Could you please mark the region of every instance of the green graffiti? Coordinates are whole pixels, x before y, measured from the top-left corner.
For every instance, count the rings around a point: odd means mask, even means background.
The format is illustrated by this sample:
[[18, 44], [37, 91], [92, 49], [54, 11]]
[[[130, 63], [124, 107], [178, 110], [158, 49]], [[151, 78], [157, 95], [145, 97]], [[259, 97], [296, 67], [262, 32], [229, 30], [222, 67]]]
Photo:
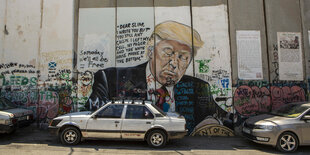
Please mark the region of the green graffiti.
[[207, 60], [196, 60], [195, 62], [199, 63], [199, 73], [208, 73], [209, 72], [209, 68], [208, 63], [212, 60], [209, 59]]
[[212, 84], [211, 87], [211, 93], [216, 95], [219, 96], [227, 96], [229, 92], [231, 89], [229, 88], [219, 88], [216, 84]]
[[5, 86], [11, 85], [16, 86], [25, 86], [27, 85], [32, 86], [36, 86], [37, 84], [37, 78], [35, 77], [30, 77], [30, 78], [22, 76], [17, 76], [13, 75], [7, 80], [4, 76], [0, 77], [1, 78], [3, 79], [2, 85]]

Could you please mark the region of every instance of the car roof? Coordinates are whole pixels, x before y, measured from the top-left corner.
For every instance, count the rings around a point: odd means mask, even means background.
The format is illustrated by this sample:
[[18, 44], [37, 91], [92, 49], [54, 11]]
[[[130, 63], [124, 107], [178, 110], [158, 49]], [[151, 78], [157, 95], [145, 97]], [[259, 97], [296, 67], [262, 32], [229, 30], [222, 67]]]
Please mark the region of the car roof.
[[113, 101], [109, 101], [108, 104], [110, 103], [113, 104], [126, 104], [139, 105], [152, 104], [152, 101], [144, 100], [117, 100]]

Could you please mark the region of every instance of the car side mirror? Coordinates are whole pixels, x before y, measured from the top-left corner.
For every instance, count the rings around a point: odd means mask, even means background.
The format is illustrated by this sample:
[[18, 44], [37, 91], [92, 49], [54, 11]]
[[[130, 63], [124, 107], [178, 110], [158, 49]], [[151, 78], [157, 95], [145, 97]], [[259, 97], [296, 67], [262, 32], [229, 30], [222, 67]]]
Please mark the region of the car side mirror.
[[98, 117], [97, 113], [96, 115], [93, 115], [92, 117], [93, 119], [97, 119]]
[[304, 121], [310, 120], [310, 115], [304, 115], [302, 118], [302, 120], [306, 120]]

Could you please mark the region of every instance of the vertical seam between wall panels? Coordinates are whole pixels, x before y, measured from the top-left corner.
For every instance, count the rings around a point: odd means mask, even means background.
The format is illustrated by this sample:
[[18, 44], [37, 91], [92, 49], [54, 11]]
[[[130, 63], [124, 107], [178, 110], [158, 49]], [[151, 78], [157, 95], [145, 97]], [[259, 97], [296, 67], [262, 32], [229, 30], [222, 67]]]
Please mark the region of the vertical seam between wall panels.
[[[234, 81], [233, 72], [233, 66], [232, 57], [233, 53], [232, 55], [231, 39], [232, 41], [231, 36], [230, 22], [229, 3], [230, 5], [229, 0], [226, 0], [227, 3], [226, 8], [227, 11], [226, 12], [227, 18], [228, 22], [227, 20], [228, 30], [229, 47], [230, 53], [229, 51], [230, 55], [230, 68], [231, 70], [230, 71], [231, 81], [232, 85], [231, 83], [231, 88], [233, 88]], [[232, 113], [235, 114], [234, 109], [234, 102], [232, 98], [231, 104], [232, 102]], [[231, 97], [233, 98], [233, 89], [231, 90], [232, 92]], [[238, 74], [237, 76], [237, 82], [238, 80]]]
[[[117, 14], [117, 0], [113, 1], [116, 3], [114, 3], [115, 11], [115, 38], [114, 42], [115, 44], [114, 59], [114, 65], [115, 69], [117, 66], [116, 67], [117, 63], [116, 65], [117, 60], [116, 62], [117, 52], [117, 42], [116, 44], [117, 40], [117, 17], [118, 19]], [[115, 71], [116, 81], [115, 84], [116, 82], [115, 96], [114, 95], [115, 99], [118, 95], [117, 92], [119, 87], [118, 86], [118, 79], [119, 79], [117, 70], [116, 68]], [[112, 98], [113, 100], [113, 97]]]
[[[41, 38], [42, 30], [43, 18], [43, 14], [44, 0], [41, 0], [40, 3], [40, 14], [41, 12], [40, 19], [40, 27], [39, 31], [38, 46], [38, 53], [37, 57], [38, 61], [38, 68], [36, 68], [40, 70], [41, 60]], [[39, 75], [37, 72], [37, 78], [39, 82]]]
[[[152, 65], [152, 69], [154, 67], [155, 71], [154, 72], [155, 75], [153, 75], [155, 80], [154, 83], [155, 87], [155, 91], [157, 89], [156, 86], [157, 77], [156, 74], [157, 74], [156, 69], [157, 71], [156, 58], [155, 50], [156, 44], [156, 38], [155, 31], [156, 23], [156, 19], [155, 2], [157, 0], [153, 0], [153, 9], [154, 21], [153, 26], [154, 24], [153, 28], [154, 26], [153, 34], [152, 32], [151, 37], [153, 37], [153, 49], [152, 53], [155, 65], [153, 66]], [[152, 64], [149, 56], [148, 60], [149, 68]], [[148, 55], [149, 55], [150, 50], [149, 52], [148, 50]], [[155, 95], [155, 101], [156, 99], [157, 95], [156, 97]], [[147, 50], [149, 49], [145, 49]]]
[[114, 3], [115, 11], [115, 38], [114, 42], [115, 40], [115, 44], [114, 59], [114, 67], [116, 67], [116, 63], [117, 49], [117, 43], [116, 45], [117, 37], [117, 0], [113, 1], [116, 3]]
[[[40, 70], [41, 59], [40, 55], [41, 49], [41, 36], [42, 30], [43, 16], [43, 12], [44, 0], [41, 0], [40, 3], [40, 14], [41, 12], [40, 19], [40, 27], [39, 31], [38, 46], [38, 54], [37, 56], [38, 68], [36, 69]], [[38, 106], [40, 99], [40, 90], [38, 85], [37, 83], [37, 107]], [[37, 113], [37, 127], [39, 127], [40, 118]], [[39, 73], [37, 73], [37, 82], [38, 84], [39, 83], [40, 79], [39, 81], [39, 74], [41, 74], [41, 72]]]
[[300, 0], [298, 1], [299, 5], [300, 16], [301, 22], [301, 45], [303, 46], [299, 46], [302, 48], [302, 57], [303, 73], [304, 73], [303, 76], [303, 80], [304, 82], [306, 81], [307, 83], [306, 75], [307, 77], [306, 62], [305, 48], [304, 35], [304, 22], [302, 14], [303, 14], [303, 8], [301, 6], [301, 1], [303, 0]]
[[[267, 12], [266, 8], [266, 4], [265, 0], [261, 0], [263, 1], [263, 8], [264, 22], [265, 30], [266, 42], [265, 40], [266, 46], [267, 62], [268, 78], [269, 84], [267, 85], [271, 86], [272, 81], [271, 78], [271, 74], [270, 70], [271, 70], [270, 66], [270, 62], [269, 47], [268, 34], [267, 19], [267, 15], [266, 17]], [[263, 72], [264, 74], [264, 71]]]
[[80, 4], [80, 0], [73, 0], [74, 5], [73, 14], [73, 21], [74, 19], [73, 24], [74, 24], [73, 27], [73, 57], [75, 60], [74, 59], [72, 63], [73, 67], [73, 68], [77, 74], [79, 74], [78, 72], [78, 68], [77, 64], [78, 58], [77, 59], [78, 55], [78, 45], [79, 29], [79, 12]]
[[196, 77], [195, 74], [195, 53], [194, 55], [195, 51], [194, 43], [193, 30], [194, 29], [193, 25], [194, 27], [193, 23], [193, 19], [192, 0], [190, 0], [190, 13], [191, 27], [191, 33], [192, 47], [192, 51], [191, 55], [192, 53], [192, 57], [193, 67], [192, 65], [193, 69], [193, 76]]
[[[73, 84], [76, 85], [78, 85], [79, 72], [77, 64], [78, 60], [78, 46], [79, 28], [79, 16], [80, 0], [73, 0], [73, 7], [74, 5], [73, 14], [73, 33], [73, 54], [73, 59], [74, 59], [72, 63], [73, 69], [73, 76], [77, 77]], [[74, 111], [78, 111], [78, 105], [76, 102], [76, 107], [74, 103]], [[75, 93], [75, 97], [78, 98], [78, 93]], [[73, 91], [72, 89], [71, 91]]]

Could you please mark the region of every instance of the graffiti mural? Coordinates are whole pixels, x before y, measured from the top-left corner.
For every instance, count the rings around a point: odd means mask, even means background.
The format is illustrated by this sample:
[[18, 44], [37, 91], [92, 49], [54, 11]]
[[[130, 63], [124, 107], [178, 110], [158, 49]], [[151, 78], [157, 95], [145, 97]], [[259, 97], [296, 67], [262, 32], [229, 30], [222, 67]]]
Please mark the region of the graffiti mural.
[[257, 114], [262, 113], [269, 112], [278, 108], [285, 104], [295, 102], [299, 102], [306, 101], [306, 97], [307, 95], [305, 89], [306, 88], [305, 84], [301, 84], [295, 83], [290, 84], [290, 82], [283, 82], [283, 84], [270, 84], [273, 86], [269, 86], [266, 81], [251, 81], [246, 85], [242, 85], [237, 88], [234, 93], [234, 104], [235, 108], [241, 115], [248, 116]]
[[[97, 71], [94, 75], [94, 81], [92, 87], [92, 91], [85, 108], [92, 111], [97, 109], [110, 100], [114, 98], [119, 98], [124, 99], [128, 98], [135, 99], [146, 99], [153, 100], [154, 104], [161, 108], [165, 112], [172, 113], [177, 112], [181, 114], [186, 118], [187, 123], [187, 127], [191, 133], [196, 126], [206, 118], [216, 119], [218, 123], [223, 124], [222, 121], [228, 113], [217, 104], [212, 95], [212, 86], [207, 82], [192, 76], [184, 75], [193, 58], [192, 55], [196, 55], [204, 43], [201, 39], [199, 34], [195, 29], [193, 32], [195, 51], [191, 50], [192, 42], [191, 36], [192, 32], [191, 27], [175, 21], [165, 21], [156, 25], [152, 34], [147, 41], [142, 40], [145, 45], [144, 52], [137, 52], [141, 54], [145, 52], [148, 57], [148, 61], [142, 63], [132, 67], [116, 67], [108, 68]], [[222, 88], [228, 88], [229, 80], [224, 78], [220, 80]], [[125, 30], [132, 27], [133, 23], [117, 26]], [[127, 48], [123, 52], [127, 52], [126, 57], [133, 52]], [[121, 41], [130, 44], [132, 38]], [[132, 60], [133, 59], [117, 59], [123, 61]], [[206, 67], [202, 66], [201, 70], [206, 71]], [[134, 29], [128, 29], [130, 33]], [[225, 90], [220, 93], [227, 93]], [[143, 22], [139, 25], [143, 27]], [[149, 29], [141, 29], [146, 31]], [[200, 63], [208, 63], [203, 61]], [[131, 58], [138, 58], [129, 56]], [[208, 124], [206, 121], [204, 125]]]

